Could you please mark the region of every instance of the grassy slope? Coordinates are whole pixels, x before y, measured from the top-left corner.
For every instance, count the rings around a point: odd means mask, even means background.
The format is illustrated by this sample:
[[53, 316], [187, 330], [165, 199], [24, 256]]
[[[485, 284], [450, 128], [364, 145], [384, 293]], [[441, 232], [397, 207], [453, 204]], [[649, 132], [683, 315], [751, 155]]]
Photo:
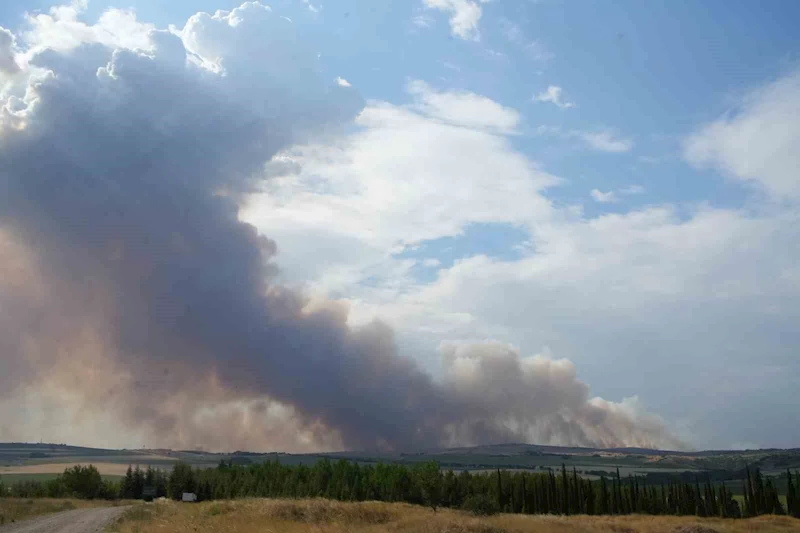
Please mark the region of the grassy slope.
[[[673, 533], [681, 526], [702, 525], [720, 533], [800, 532], [800, 520], [774, 516], [743, 520], [699, 519], [692, 517], [655, 517], [647, 516], [601, 517], [578, 516], [574, 517], [503, 515], [485, 518], [477, 518], [458, 511], [443, 509], [435, 513], [427, 508], [402, 504], [392, 504], [375, 502], [345, 503], [322, 500], [272, 500], [255, 499], [230, 502], [213, 502], [198, 504], [184, 504], [169, 502], [138, 506], [108, 530], [120, 533], [173, 533], [189, 531], [195, 533], [254, 533], [258, 532], [281, 533], [528, 533]], [[699, 529], [686, 533], [705, 533]]]

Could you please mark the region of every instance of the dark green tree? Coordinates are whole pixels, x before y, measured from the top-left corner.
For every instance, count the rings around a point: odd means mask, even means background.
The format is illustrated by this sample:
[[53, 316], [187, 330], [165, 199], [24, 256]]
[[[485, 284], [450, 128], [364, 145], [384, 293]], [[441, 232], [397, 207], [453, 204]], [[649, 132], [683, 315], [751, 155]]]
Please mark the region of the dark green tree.
[[799, 503], [797, 500], [797, 496], [792, 478], [791, 472], [787, 469], [787, 493], [786, 497], [787, 501], [787, 514], [792, 515], [790, 516], [800, 517], [800, 508]]
[[66, 492], [68, 494], [81, 499], [94, 499], [102, 497], [104, 487], [102, 478], [97, 468], [92, 465], [85, 466], [77, 465], [66, 469], [61, 477], [61, 481]]
[[439, 465], [435, 460], [417, 465], [415, 471], [415, 478], [418, 484], [422, 498], [426, 505], [432, 508], [435, 513], [440, 504], [442, 484], [442, 478]]
[[194, 492], [196, 489], [194, 472], [191, 465], [181, 462], [175, 464], [169, 477], [168, 486], [169, 496], [175, 500], [180, 500], [184, 492]]

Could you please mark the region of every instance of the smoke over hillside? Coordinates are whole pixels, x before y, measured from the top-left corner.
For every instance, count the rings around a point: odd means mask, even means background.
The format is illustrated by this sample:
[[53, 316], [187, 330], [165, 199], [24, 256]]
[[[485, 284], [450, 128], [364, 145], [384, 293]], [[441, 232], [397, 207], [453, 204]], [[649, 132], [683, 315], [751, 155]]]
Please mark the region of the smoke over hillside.
[[[48, 16], [61, 37], [50, 42], [36, 25], [26, 49], [21, 38], [1, 38], [2, 114], [0, 118], [0, 358], [0, 402], [45, 391], [71, 407], [76, 421], [109, 416], [156, 445], [229, 449], [410, 448], [520, 440], [559, 444], [680, 447], [657, 419], [637, 412], [634, 405], [592, 400], [569, 361], [522, 357], [512, 349], [496, 343], [444, 346], [445, 378], [437, 382], [395, 349], [391, 328], [379, 323], [356, 329], [348, 327], [346, 309], [333, 302], [309, 306], [303, 295], [272, 283], [277, 244], [237, 218], [241, 200], [258, 186], [263, 165], [282, 149], [346, 126], [364, 105], [353, 89], [319, 81], [315, 56], [298, 42], [291, 23], [253, 2], [230, 13], [193, 16], [180, 32], [149, 30], [121, 11], [104, 15], [105, 28], [84, 26], [67, 7]], [[31, 438], [24, 425], [31, 413], [0, 412], [0, 439]]]

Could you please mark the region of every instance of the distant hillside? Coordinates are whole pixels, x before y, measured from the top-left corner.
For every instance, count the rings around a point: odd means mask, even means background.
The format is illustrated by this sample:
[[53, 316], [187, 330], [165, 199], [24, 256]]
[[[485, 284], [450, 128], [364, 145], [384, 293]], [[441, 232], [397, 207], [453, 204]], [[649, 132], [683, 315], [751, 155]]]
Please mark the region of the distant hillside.
[[231, 453], [214, 453], [197, 450], [180, 451], [164, 449], [120, 450], [99, 449], [58, 444], [0, 443], [0, 474], [31, 465], [53, 465], [53, 470], [58, 471], [60, 465], [79, 462], [150, 465], [161, 468], [168, 468], [177, 461], [185, 461], [198, 466], [215, 466], [222, 460], [245, 464], [276, 460], [286, 464], [312, 464], [323, 458], [334, 460], [343, 459], [364, 464], [372, 464], [380, 462], [410, 464], [422, 461], [437, 460], [443, 468], [458, 470], [486, 470], [499, 468], [536, 471], [559, 467], [564, 463], [582, 475], [592, 477], [619, 470], [623, 474], [654, 475], [659, 473], [704, 472], [714, 473], [716, 477], [736, 476], [748, 465], [759, 468], [767, 474], [777, 474], [787, 469], [800, 470], [800, 449], [781, 450], [777, 449], [731, 451], [717, 450], [686, 452], [653, 450], [638, 448], [617, 448], [611, 449], [547, 446], [512, 443], [504, 444], [429, 450], [411, 453], [370, 451], [309, 454], [261, 453], [242, 451]]

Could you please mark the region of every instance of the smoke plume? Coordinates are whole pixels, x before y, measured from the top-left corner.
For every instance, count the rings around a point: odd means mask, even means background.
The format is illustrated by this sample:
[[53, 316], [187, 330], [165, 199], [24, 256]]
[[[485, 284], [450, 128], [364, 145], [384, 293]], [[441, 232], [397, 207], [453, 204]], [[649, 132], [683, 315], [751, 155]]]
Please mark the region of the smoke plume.
[[[29, 437], [43, 428], [91, 427], [92, 436], [103, 440], [112, 423], [153, 445], [223, 449], [413, 448], [506, 441], [593, 445], [680, 446], [658, 420], [637, 410], [634, 402], [617, 404], [591, 398], [569, 361], [522, 357], [516, 350], [496, 343], [442, 346], [447, 375], [438, 382], [396, 351], [391, 329], [379, 322], [358, 329], [348, 328], [346, 308], [334, 302], [311, 305], [303, 295], [274, 284], [276, 244], [239, 219], [239, 204], [258, 187], [265, 165], [279, 150], [345, 129], [364, 104], [352, 88], [319, 80], [316, 56], [297, 39], [291, 22], [250, 1], [234, 11], [194, 15], [181, 30], [159, 31], [137, 23], [130, 12], [109, 11], [95, 27], [78, 22], [75, 7], [61, 7], [32, 20], [27, 41], [0, 28], [0, 105], [0, 403], [0, 440]], [[47, 415], [57, 405], [66, 421]], [[10, 398], [24, 410], [8, 408]]]

